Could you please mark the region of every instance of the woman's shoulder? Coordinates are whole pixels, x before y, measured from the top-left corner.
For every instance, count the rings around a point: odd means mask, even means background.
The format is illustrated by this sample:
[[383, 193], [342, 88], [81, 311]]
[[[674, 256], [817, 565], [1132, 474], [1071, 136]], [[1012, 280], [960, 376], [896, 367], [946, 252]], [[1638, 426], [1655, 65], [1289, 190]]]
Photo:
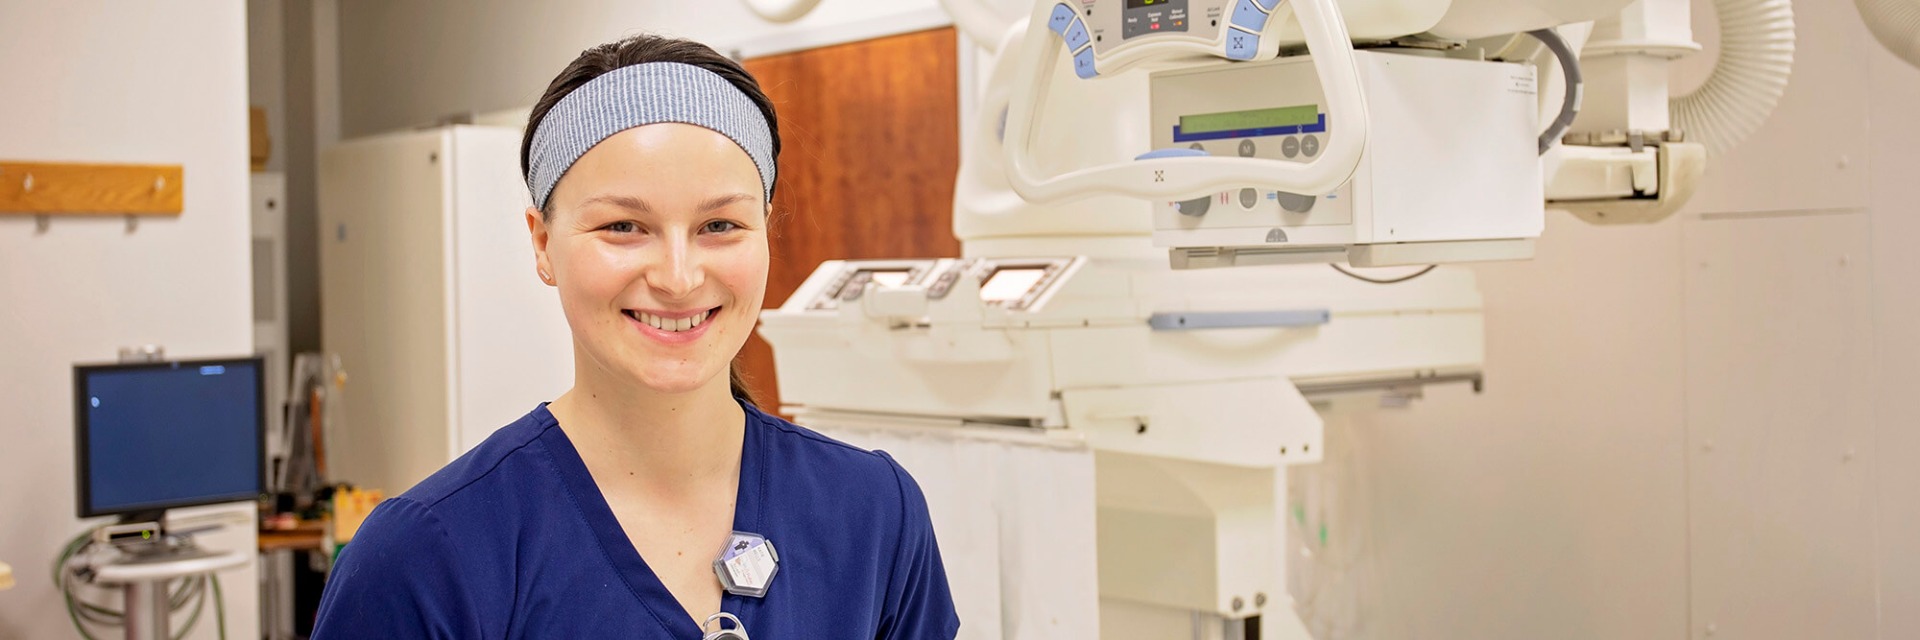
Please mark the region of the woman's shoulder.
[[866, 449], [844, 442], [750, 406], [748, 411], [769, 436], [770, 446], [777, 455], [801, 459], [818, 469], [831, 471], [848, 481], [867, 482], [907, 475], [898, 463], [884, 451]]
[[529, 458], [539, 453], [538, 443], [547, 430], [557, 427], [557, 422], [542, 404], [520, 418], [497, 430], [482, 442], [407, 490], [402, 496], [429, 508], [466, 494], [485, 491], [496, 486], [512, 486], [524, 480], [513, 476], [545, 468], [540, 462]]
[[768, 435], [772, 453], [784, 463], [781, 475], [801, 485], [796, 488], [824, 491], [836, 496], [847, 507], [880, 509], [895, 517], [903, 517], [911, 521], [923, 521], [927, 518], [924, 496], [909, 472], [885, 451], [864, 449], [753, 408], [748, 409]]

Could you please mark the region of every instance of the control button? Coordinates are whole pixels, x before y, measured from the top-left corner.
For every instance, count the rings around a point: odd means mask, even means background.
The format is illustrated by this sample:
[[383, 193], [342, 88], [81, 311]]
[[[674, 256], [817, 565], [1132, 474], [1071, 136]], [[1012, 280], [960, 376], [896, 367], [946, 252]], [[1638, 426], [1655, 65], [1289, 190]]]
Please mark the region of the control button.
[[1293, 136], [1289, 136], [1283, 139], [1281, 148], [1284, 158], [1293, 158], [1297, 156], [1300, 150], [1300, 142], [1298, 138]]
[[1243, 139], [1239, 144], [1237, 149], [1239, 157], [1253, 157], [1256, 152], [1255, 143], [1250, 139]]
[[1283, 0], [1253, 0], [1264, 10], [1270, 12], [1274, 10]]
[[1054, 6], [1048, 22], [1048, 28], [1056, 33], [1064, 35], [1069, 26], [1074, 22], [1077, 16], [1073, 8], [1064, 3]]
[[1320, 148], [1320, 143], [1317, 136], [1309, 134], [1302, 137], [1301, 144], [1301, 151], [1305, 156], [1310, 157], [1317, 155]]
[[1089, 36], [1084, 24], [1081, 20], [1075, 18], [1064, 35], [1064, 38], [1069, 51], [1076, 51], [1088, 43]]
[[1257, 6], [1253, 0], [1238, 0], [1231, 19], [1232, 24], [1256, 33], [1263, 31], [1269, 15]]
[[1227, 58], [1235, 60], [1251, 60], [1258, 54], [1259, 40], [1258, 35], [1230, 27], [1226, 32], [1226, 42], [1225, 51]]
[[1285, 211], [1296, 213], [1307, 213], [1312, 209], [1317, 200], [1315, 196], [1284, 192], [1278, 192], [1277, 200]]
[[1258, 193], [1256, 189], [1249, 187], [1240, 190], [1238, 197], [1239, 202], [1242, 207], [1246, 209], [1251, 209], [1258, 203]]
[[1175, 211], [1183, 215], [1195, 217], [1203, 216], [1209, 211], [1210, 207], [1211, 196], [1204, 196], [1196, 199], [1174, 202], [1173, 207]]
[[958, 269], [947, 271], [940, 276], [929, 289], [927, 295], [929, 298], [937, 300], [942, 299], [947, 295], [961, 274]]
[[1080, 78], [1085, 79], [1093, 78], [1098, 75], [1095, 65], [1094, 52], [1093, 48], [1087, 47], [1074, 55], [1074, 67], [1076, 75]]

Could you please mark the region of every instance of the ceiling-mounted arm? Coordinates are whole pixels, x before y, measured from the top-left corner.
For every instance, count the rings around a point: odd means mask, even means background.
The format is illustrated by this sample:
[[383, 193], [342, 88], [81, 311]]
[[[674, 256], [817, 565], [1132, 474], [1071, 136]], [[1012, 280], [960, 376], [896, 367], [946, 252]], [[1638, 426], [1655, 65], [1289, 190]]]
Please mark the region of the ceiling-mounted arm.
[[744, 0], [747, 7], [759, 17], [770, 22], [779, 23], [791, 22], [807, 15], [819, 4], [820, 0]]
[[[1366, 148], [1368, 129], [1366, 109], [1349, 36], [1334, 0], [1254, 0], [1262, 11], [1290, 5], [1298, 19], [1327, 103], [1329, 144], [1312, 162], [1292, 162], [1251, 158], [1148, 154], [1136, 161], [1080, 169], [1057, 175], [1042, 175], [1031, 153], [1037, 116], [1044, 110], [1054, 72], [1064, 46], [1074, 57], [1076, 74], [1089, 80], [1103, 73], [1078, 12], [1066, 4], [1037, 3], [1024, 40], [1015, 54], [1021, 56], [1006, 124], [1004, 148], [1013, 188], [1030, 202], [1048, 202], [1115, 193], [1153, 200], [1176, 200], [1247, 187], [1306, 194], [1329, 194], [1352, 177]], [[1233, 60], [1272, 55], [1271, 32], [1277, 31], [1283, 15], [1265, 15], [1258, 53], [1250, 46], [1237, 45], [1250, 33], [1223, 24], [1215, 46], [1183, 42], [1143, 42], [1123, 47], [1109, 61], [1116, 67], [1135, 61], [1202, 53]]]

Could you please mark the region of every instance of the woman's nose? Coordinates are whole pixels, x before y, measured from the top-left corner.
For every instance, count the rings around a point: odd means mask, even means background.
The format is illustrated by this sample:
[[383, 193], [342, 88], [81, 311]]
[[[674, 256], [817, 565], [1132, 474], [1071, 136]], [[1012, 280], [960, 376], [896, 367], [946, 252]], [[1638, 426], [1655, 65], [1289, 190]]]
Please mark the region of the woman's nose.
[[685, 239], [677, 239], [667, 243], [665, 254], [649, 275], [649, 284], [669, 300], [690, 296], [703, 283], [704, 275], [699, 260], [698, 249]]

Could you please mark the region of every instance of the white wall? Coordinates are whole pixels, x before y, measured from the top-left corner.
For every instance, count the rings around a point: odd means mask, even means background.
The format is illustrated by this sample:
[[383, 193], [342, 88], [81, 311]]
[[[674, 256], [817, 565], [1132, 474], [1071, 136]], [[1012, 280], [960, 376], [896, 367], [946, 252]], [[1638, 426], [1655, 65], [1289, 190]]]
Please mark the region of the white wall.
[[[74, 518], [71, 364], [113, 360], [118, 347], [154, 343], [178, 357], [245, 354], [251, 351], [247, 133], [247, 29], [244, 4], [217, 0], [160, 3], [0, 1], [0, 109], [0, 158], [41, 161], [176, 163], [185, 165], [185, 211], [178, 220], [143, 222], [129, 234], [122, 219], [54, 220], [50, 230], [38, 234], [31, 218], [0, 216], [0, 398], [7, 414], [0, 422], [0, 559], [15, 566], [19, 587], [0, 593], [0, 639], [77, 637], [47, 573], [60, 546], [88, 524]], [[229, 633], [236, 638], [258, 637], [256, 575], [250, 566], [223, 574]], [[255, 543], [251, 525], [208, 538], [212, 547], [251, 549]], [[214, 625], [204, 618], [195, 637], [214, 638]], [[251, 516], [251, 505], [223, 509]]]
[[1920, 73], [1880, 49], [1849, 2], [1796, 1], [1799, 30], [1796, 76], [1779, 112], [1735, 157], [1715, 161], [1705, 190], [1678, 219], [1647, 227], [1595, 228], [1553, 213], [1535, 261], [1477, 267], [1487, 306], [1487, 390], [1437, 389], [1410, 410], [1378, 413], [1353, 421], [1354, 464], [1330, 470], [1371, 495], [1348, 503], [1358, 519], [1345, 534], [1366, 542], [1357, 574], [1364, 589], [1330, 592], [1333, 602], [1362, 600], [1362, 624], [1337, 638], [1920, 638], [1920, 466], [1920, 409], [1909, 399], [1920, 379], [1920, 262], [1906, 246], [1920, 229]]

